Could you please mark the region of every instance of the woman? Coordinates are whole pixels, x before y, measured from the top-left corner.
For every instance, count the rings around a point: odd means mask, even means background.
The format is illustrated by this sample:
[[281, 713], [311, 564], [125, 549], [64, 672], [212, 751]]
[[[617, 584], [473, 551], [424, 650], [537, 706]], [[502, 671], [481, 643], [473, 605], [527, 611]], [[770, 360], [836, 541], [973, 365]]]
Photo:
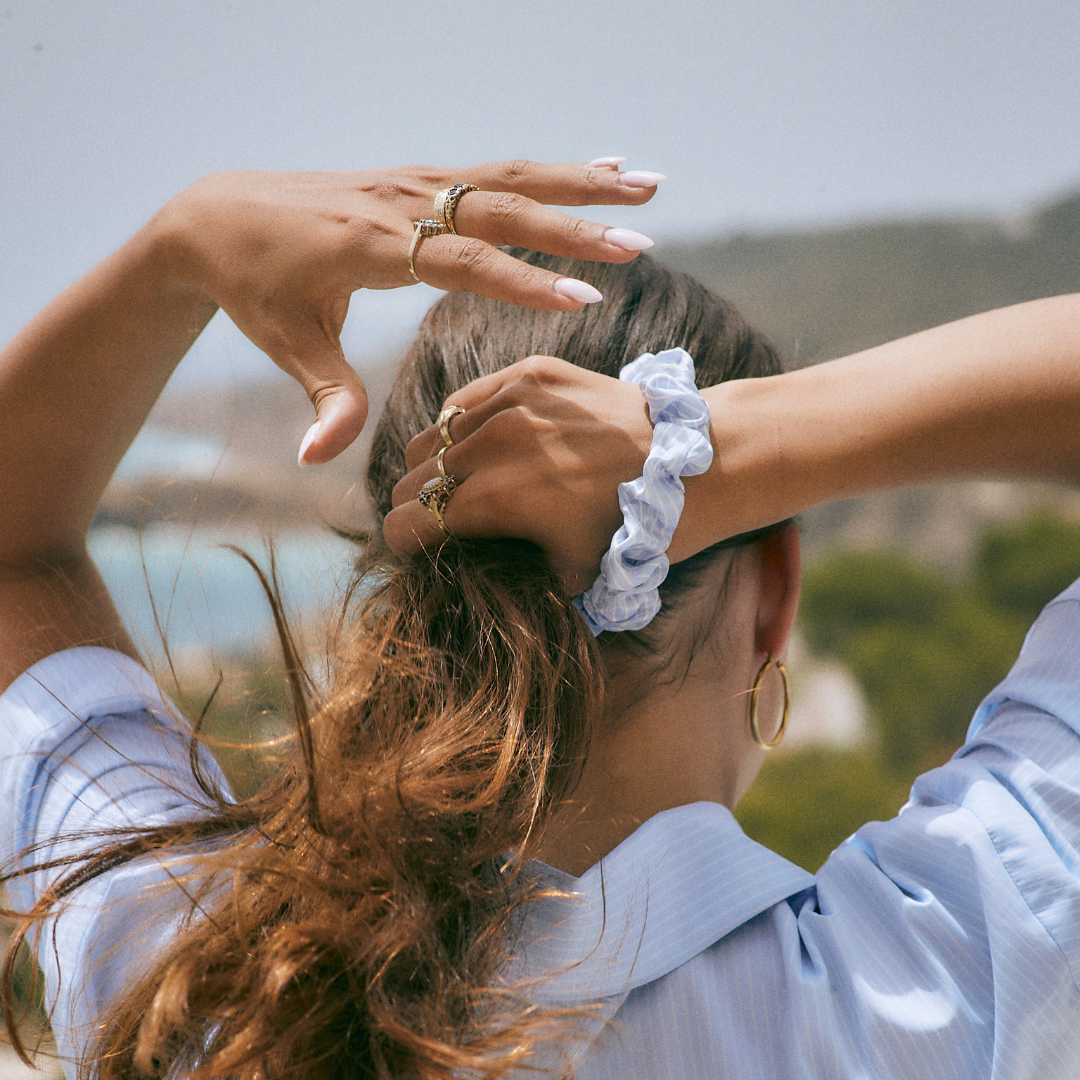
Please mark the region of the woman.
[[[0, 704], [8, 747], [0, 782], [17, 825], [5, 855], [21, 859], [12, 901], [48, 927], [39, 947], [62, 1049], [101, 1075], [499, 1075], [519, 1067], [575, 1068], [579, 1076], [1071, 1075], [1078, 1052], [1077, 856], [1076, 607], [1072, 589], [1040, 619], [1013, 674], [986, 702], [958, 759], [922, 779], [898, 820], [861, 829], [814, 878], [743, 837], [729, 815], [775, 737], [782, 681], [776, 673], [798, 604], [798, 538], [786, 519], [813, 503], [949, 475], [1078, 476], [1080, 446], [1071, 422], [1080, 403], [1080, 301], [1068, 297], [988, 314], [855, 357], [780, 377], [773, 349], [703, 288], [643, 260], [609, 268], [494, 252], [475, 241], [513, 242], [563, 255], [627, 263], [644, 239], [574, 222], [496, 188], [551, 202], [642, 202], [652, 193], [606, 164], [364, 178], [221, 177], [198, 186], [8, 345], [0, 372], [5, 431], [2, 644], [8, 690]], [[396, 558], [375, 552], [373, 574], [355, 591], [336, 647], [334, 684], [307, 717], [299, 673], [297, 754], [273, 784], [247, 803], [234, 804], [146, 678], [80, 544], [99, 492], [167, 375], [218, 303], [306, 387], [319, 413], [301, 458], [326, 461], [363, 423], [362, 395], [335, 342], [352, 288], [406, 283], [408, 269], [432, 283], [566, 313], [591, 297], [580, 276], [599, 284], [608, 300], [584, 314], [531, 314], [457, 292], [425, 320], [378, 431], [368, 478]], [[611, 377], [637, 355], [676, 347], [692, 355], [711, 419], [667, 554], [675, 565], [659, 590], [660, 613], [638, 629], [594, 592], [599, 569], [610, 583], [633, 485], [666, 437], [637, 384]], [[448, 209], [458, 234], [423, 237], [417, 226], [452, 179], [477, 184]], [[676, 505], [678, 470], [659, 482]]]

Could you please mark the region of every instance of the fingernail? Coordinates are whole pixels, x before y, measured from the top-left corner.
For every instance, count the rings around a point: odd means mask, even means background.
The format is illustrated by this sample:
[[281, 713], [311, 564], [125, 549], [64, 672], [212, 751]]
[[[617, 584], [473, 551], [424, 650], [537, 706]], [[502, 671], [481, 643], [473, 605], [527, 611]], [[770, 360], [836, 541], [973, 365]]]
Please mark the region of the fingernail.
[[635, 188], [644, 188], [655, 187], [667, 178], [664, 174], [648, 171], [627, 171], [619, 174], [620, 181], [623, 185]]
[[587, 283], [577, 279], [564, 277], [558, 279], [554, 285], [555, 292], [562, 297], [578, 302], [589, 304], [601, 301], [603, 297], [599, 291]]
[[305, 460], [305, 454], [318, 434], [320, 426], [320, 422], [316, 421], [308, 430], [303, 438], [299, 448], [298, 457], [298, 465], [302, 468], [306, 467], [311, 463]]
[[622, 228], [610, 228], [605, 231], [603, 238], [606, 242], [622, 250], [635, 252], [645, 250], [654, 246], [654, 242], [648, 237], [638, 232]]
[[607, 156], [609, 157], [600, 157], [595, 159], [588, 163], [586, 167], [591, 168], [608, 168], [612, 167], [616, 168], [628, 159], [624, 157]]

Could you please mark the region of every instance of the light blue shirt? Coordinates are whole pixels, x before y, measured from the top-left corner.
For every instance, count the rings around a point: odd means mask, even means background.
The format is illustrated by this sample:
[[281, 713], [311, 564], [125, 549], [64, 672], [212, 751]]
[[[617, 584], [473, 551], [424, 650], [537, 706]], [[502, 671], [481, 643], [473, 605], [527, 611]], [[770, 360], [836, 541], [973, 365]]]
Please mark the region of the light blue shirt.
[[[534, 904], [507, 973], [537, 979], [536, 999], [566, 1005], [600, 1000], [607, 1019], [575, 1053], [578, 1080], [764, 1078], [1076, 1078], [1080, 1071], [1080, 581], [1043, 611], [1010, 675], [988, 696], [973, 720], [967, 742], [949, 763], [919, 778], [897, 819], [863, 826], [812, 876], [746, 837], [725, 808], [702, 802], [658, 814], [580, 879], [542, 868], [540, 872], [572, 896]], [[4, 840], [4, 856], [63, 831], [188, 813], [195, 791], [187, 764], [187, 743], [149, 677], [134, 662], [104, 650], [77, 649], [48, 658], [23, 675], [0, 700], [0, 798], [16, 826]], [[40, 950], [61, 1051], [75, 1054], [102, 1008], [174, 932], [184, 898], [169, 879], [183, 867], [150, 860], [89, 884]], [[15, 905], [26, 908], [46, 879], [39, 874], [9, 886]]]

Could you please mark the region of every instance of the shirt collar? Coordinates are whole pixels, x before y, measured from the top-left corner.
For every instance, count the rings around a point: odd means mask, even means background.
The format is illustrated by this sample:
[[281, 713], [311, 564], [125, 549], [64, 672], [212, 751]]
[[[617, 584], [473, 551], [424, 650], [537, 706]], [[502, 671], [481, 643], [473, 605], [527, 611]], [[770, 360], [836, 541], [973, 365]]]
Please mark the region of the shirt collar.
[[727, 809], [717, 803], [699, 802], [664, 811], [650, 819], [600, 862], [578, 879], [537, 862], [541, 886], [565, 894], [532, 901], [508, 975], [515, 980], [538, 981], [530, 996], [537, 1001], [575, 1002], [623, 995], [670, 972], [753, 917], [815, 884], [813, 876], [747, 837]]

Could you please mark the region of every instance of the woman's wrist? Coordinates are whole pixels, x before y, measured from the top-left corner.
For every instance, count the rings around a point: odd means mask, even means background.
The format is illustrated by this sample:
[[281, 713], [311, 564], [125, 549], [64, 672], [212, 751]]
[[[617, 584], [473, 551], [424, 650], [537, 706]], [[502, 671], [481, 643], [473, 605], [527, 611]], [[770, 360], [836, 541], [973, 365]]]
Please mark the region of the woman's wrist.
[[671, 562], [678, 562], [728, 537], [780, 521], [805, 508], [794, 505], [790, 492], [799, 488], [784, 476], [795, 466], [784, 449], [784, 414], [789, 411], [786, 376], [731, 381], [703, 390], [711, 415], [710, 433], [714, 452], [712, 465], [705, 474], [685, 479], [685, 506], [668, 552]]
[[0, 451], [7, 465], [0, 481], [0, 501], [10, 513], [0, 539], [0, 557], [11, 562], [34, 558], [39, 552], [78, 551], [100, 494], [171, 373], [212, 314], [196, 291], [170, 277], [166, 244], [154, 225], [148, 225], [50, 304], [0, 351], [0, 411], [5, 416]]
[[200, 306], [211, 305], [216, 311], [218, 304], [212, 296], [205, 260], [201, 255], [200, 233], [206, 231], [206, 223], [200, 223], [197, 206], [193, 206], [192, 188], [188, 188], [176, 196], [157, 212], [140, 232], [147, 246], [148, 269], [161, 286], [175, 291], [178, 296], [184, 295]]

